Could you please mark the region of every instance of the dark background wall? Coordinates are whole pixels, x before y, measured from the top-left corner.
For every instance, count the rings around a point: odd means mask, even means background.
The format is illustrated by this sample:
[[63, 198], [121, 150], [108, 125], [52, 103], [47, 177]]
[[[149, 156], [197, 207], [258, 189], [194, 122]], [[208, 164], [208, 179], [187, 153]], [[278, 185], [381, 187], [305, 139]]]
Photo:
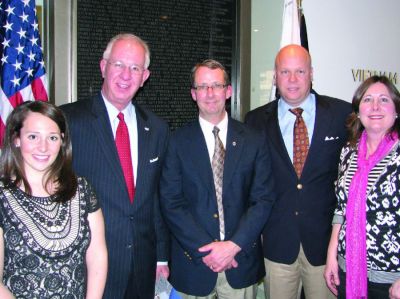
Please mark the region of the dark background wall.
[[106, 45], [112, 36], [122, 32], [128, 32], [136, 34], [148, 42], [151, 50], [151, 62], [150, 67], [151, 75], [144, 87], [137, 95], [135, 100], [147, 107], [166, 120], [172, 129], [179, 127], [197, 117], [197, 108], [190, 95], [190, 72], [194, 64], [207, 58], [214, 58], [223, 63], [231, 73], [233, 59], [232, 55], [236, 42], [235, 38], [236, 0], [202, 0], [198, 1], [182, 0], [131, 0], [109, 1], [78, 0], [78, 7], [78, 99], [83, 100], [96, 94], [101, 88], [102, 80], [99, 68], [99, 63]]

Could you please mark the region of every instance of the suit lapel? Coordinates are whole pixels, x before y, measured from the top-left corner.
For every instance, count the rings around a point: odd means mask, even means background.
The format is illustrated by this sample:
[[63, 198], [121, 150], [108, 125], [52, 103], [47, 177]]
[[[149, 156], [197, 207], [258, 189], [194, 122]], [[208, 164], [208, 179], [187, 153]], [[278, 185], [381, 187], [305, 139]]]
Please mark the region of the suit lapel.
[[111, 126], [107, 111], [101, 95], [99, 95], [97, 99], [94, 99], [92, 107], [92, 111], [95, 116], [92, 121], [92, 126], [94, 133], [99, 141], [100, 146], [104, 153], [105, 160], [110, 164], [110, 168], [115, 176], [117, 176], [121, 183], [121, 184], [125, 185], [125, 182], [123, 174], [115, 144]]
[[296, 175], [293, 165], [291, 161], [284, 142], [279, 125], [278, 116], [278, 101], [276, 100], [273, 105], [272, 105], [265, 111], [266, 113], [267, 121], [266, 125], [267, 135], [268, 140], [272, 145], [285, 163], [287, 168], [288, 169], [293, 168], [293, 174]]
[[314, 128], [313, 134], [310, 147], [304, 167], [302, 175], [308, 176], [307, 174], [312, 168], [314, 166], [312, 157], [315, 157], [325, 141], [325, 136], [329, 135], [329, 129], [333, 120], [333, 116], [325, 102], [325, 100], [320, 98], [317, 94], [316, 97], [316, 112]]
[[[228, 123], [228, 127], [226, 145], [226, 154], [224, 163], [223, 186], [229, 186], [235, 169], [239, 162], [239, 159], [243, 150], [244, 143], [245, 137], [241, 128], [229, 117]], [[226, 194], [224, 189], [222, 194]]]
[[[141, 194], [144, 187], [145, 187], [147, 174], [149, 167], [150, 160], [149, 160], [149, 152], [152, 134], [154, 129], [152, 125], [150, 120], [144, 111], [136, 104], [134, 104], [136, 112], [137, 125], [138, 143], [138, 156], [136, 176], [136, 192], [137, 198], [141, 198]], [[150, 157], [151, 158], [161, 158], [159, 157]], [[133, 202], [138, 203], [136, 200]]]
[[196, 170], [199, 174], [199, 177], [202, 181], [204, 186], [208, 189], [214, 194], [215, 194], [213, 175], [210, 160], [206, 143], [202, 130], [198, 121], [193, 124], [193, 135], [188, 137], [187, 142], [188, 140], [188, 154]]

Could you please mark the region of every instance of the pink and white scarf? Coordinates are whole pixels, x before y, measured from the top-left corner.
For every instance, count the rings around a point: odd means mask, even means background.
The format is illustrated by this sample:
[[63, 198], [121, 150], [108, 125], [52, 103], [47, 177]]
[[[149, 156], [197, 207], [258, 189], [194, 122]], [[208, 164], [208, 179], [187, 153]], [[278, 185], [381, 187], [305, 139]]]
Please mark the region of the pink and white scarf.
[[367, 299], [367, 267], [366, 244], [366, 201], [367, 195], [368, 175], [372, 168], [387, 155], [394, 145], [398, 140], [398, 136], [396, 133], [388, 134], [383, 138], [375, 152], [367, 158], [367, 133], [363, 130], [358, 147], [358, 168], [350, 184], [346, 215], [347, 224], [346, 229], [346, 299]]

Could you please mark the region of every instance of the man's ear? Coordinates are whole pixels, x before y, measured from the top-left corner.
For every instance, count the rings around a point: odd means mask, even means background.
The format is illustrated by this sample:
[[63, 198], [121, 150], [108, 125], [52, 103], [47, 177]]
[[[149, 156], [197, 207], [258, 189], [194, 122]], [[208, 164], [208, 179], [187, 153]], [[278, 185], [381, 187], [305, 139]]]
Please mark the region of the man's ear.
[[191, 94], [193, 101], [197, 102], [195, 101], [197, 101], [196, 90], [193, 88], [191, 88]]
[[105, 59], [101, 59], [100, 64], [100, 68], [102, 76], [103, 80], [105, 76], [105, 73], [107, 62]]
[[227, 99], [231, 98], [232, 94], [232, 86], [230, 85], [227, 86], [226, 95], [226, 99]]
[[150, 70], [146, 69], [143, 71], [142, 80], [142, 82], [140, 86], [142, 87], [148, 78], [149, 78], [150, 74]]

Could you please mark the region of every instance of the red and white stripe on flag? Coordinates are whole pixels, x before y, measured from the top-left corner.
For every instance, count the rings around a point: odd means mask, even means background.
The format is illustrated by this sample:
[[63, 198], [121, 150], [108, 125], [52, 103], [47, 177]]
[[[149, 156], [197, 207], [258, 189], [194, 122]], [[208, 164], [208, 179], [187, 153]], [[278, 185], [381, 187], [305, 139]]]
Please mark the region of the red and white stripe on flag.
[[36, 14], [36, 7], [35, 0], [4, 0], [0, 2], [0, 40], [1, 44], [0, 83], [0, 145], [2, 144], [5, 128], [5, 124], [8, 116], [14, 108], [26, 101], [39, 100], [48, 101], [47, 82], [43, 59], [43, 52], [41, 47], [38, 24]]

